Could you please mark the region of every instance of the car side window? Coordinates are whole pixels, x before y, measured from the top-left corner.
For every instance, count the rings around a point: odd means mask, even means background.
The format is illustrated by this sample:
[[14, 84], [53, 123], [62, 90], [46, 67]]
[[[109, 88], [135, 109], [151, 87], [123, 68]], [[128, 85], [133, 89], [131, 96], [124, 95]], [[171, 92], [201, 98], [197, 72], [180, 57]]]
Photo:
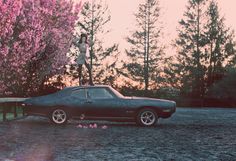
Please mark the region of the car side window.
[[77, 90], [73, 90], [70, 95], [70, 96], [80, 99], [86, 99], [86, 94], [85, 89], [75, 89]]
[[92, 88], [88, 90], [88, 96], [92, 99], [108, 99], [113, 98], [113, 96], [107, 89], [103, 88]]

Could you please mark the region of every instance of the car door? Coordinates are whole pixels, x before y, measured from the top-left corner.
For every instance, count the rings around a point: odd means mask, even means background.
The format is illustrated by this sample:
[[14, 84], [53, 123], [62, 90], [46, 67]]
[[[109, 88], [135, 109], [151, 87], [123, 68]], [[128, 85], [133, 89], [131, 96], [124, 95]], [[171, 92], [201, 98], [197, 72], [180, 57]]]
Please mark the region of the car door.
[[70, 107], [72, 111], [71, 111], [74, 116], [78, 116], [84, 113], [85, 113], [86, 104], [87, 100], [86, 91], [84, 88], [80, 88], [76, 89], [73, 89], [70, 93], [66, 98], [67, 99], [63, 100], [66, 105]]
[[95, 87], [93, 88], [88, 88], [87, 91], [86, 112], [87, 110], [86, 114], [87, 116], [96, 117], [116, 117], [125, 116], [125, 111], [121, 100], [114, 95], [108, 88], [102, 87]]

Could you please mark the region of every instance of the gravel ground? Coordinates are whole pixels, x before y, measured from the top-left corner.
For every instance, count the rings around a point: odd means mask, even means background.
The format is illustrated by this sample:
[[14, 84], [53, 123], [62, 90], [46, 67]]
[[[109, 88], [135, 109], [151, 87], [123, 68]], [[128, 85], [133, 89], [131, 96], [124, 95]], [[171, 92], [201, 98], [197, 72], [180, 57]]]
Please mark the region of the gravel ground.
[[[111, 161], [135, 161], [178, 160], [183, 161], [196, 160], [213, 161], [218, 160], [227, 161], [236, 160], [236, 109], [204, 109], [178, 108], [176, 113], [170, 119], [163, 119], [159, 120], [159, 124], [154, 127], [150, 128], [139, 127], [131, 123], [121, 123], [97, 122], [97, 128], [78, 128], [78, 121], [72, 121], [68, 124], [64, 126], [56, 126], [50, 123], [47, 119], [40, 117], [28, 117], [23, 119], [8, 122], [0, 123], [0, 160], [7, 161], [48, 161], [52, 160], [59, 161], [81, 160], [88, 161], [106, 160]], [[94, 123], [83, 121], [79, 123], [83, 126]], [[102, 128], [104, 124], [108, 128]]]

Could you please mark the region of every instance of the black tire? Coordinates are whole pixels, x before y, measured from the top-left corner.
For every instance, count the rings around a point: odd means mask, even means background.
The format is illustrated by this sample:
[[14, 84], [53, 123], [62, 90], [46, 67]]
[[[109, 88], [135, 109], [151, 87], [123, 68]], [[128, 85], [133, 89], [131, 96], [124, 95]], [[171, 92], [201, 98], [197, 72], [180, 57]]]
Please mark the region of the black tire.
[[145, 108], [139, 111], [137, 116], [136, 121], [138, 125], [148, 127], [152, 126], [156, 124], [158, 120], [158, 117], [155, 111], [149, 108]]
[[66, 124], [69, 118], [69, 116], [67, 112], [65, 112], [67, 111], [61, 108], [57, 108], [53, 110], [52, 111], [49, 115], [50, 120], [55, 124], [58, 125], [62, 125]]

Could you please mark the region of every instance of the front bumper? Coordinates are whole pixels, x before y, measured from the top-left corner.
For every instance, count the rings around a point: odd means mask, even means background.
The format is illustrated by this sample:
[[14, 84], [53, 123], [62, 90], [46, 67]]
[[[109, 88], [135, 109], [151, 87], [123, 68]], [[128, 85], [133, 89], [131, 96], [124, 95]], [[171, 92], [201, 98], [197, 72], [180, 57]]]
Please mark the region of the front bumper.
[[176, 103], [174, 103], [174, 107], [169, 108], [165, 109], [163, 109], [163, 110], [159, 112], [159, 116], [162, 118], [169, 118], [172, 114], [176, 112]]

